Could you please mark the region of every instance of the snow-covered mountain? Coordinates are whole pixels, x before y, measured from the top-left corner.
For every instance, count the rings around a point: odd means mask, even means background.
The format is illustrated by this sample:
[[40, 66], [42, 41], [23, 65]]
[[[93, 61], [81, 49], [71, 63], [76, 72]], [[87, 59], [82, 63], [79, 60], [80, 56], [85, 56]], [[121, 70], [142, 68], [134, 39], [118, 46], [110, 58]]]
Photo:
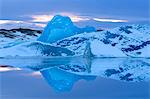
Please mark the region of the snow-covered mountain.
[[145, 25], [133, 25], [123, 26], [108, 30], [102, 31], [95, 31], [95, 29], [91, 27], [81, 28], [79, 28], [74, 25], [69, 17], [59, 16], [57, 15], [50, 21], [45, 29], [41, 35], [40, 36], [41, 31], [36, 30], [24, 29], [17, 29], [7, 30], [1, 29], [0, 32], [0, 57], [11, 56], [79, 56], [85, 54], [85, 50], [86, 51], [86, 56], [90, 51], [89, 56], [104, 57], [150, 57], [150, 26], [149, 24]]
[[131, 25], [129, 26], [124, 26], [118, 27], [113, 29], [100, 32], [96, 32], [88, 33], [81, 34], [69, 37], [62, 40], [60, 40], [52, 44], [52, 45], [60, 47], [66, 48], [76, 53], [76, 55], [82, 55], [84, 52], [87, 41], [91, 43], [91, 50], [93, 54], [99, 57], [121, 57], [131, 56], [132, 57], [150, 57], [150, 25]]
[[[49, 43], [44, 43], [32, 40], [33, 42], [26, 42], [30, 40], [27, 39], [28, 35], [23, 34], [27, 36], [26, 39], [22, 39], [25, 37], [21, 36], [17, 37], [18, 32], [15, 32], [16, 34], [17, 39], [13, 40], [15, 41], [10, 43], [5, 43], [3, 44], [1, 40], [1, 42], [0, 57], [9, 56], [9, 52], [12, 53], [10, 56], [25, 56], [23, 55], [30, 56], [57, 56], [76, 56], [83, 55], [85, 50], [88, 43], [90, 43], [90, 49], [93, 55], [97, 57], [146, 57], [150, 57], [150, 25], [131, 25], [129, 26], [123, 26], [119, 27], [109, 30], [97, 32], [88, 33], [84, 33], [72, 36], [58, 41], [51, 44]], [[64, 53], [60, 54], [61, 51], [54, 48], [63, 49], [64, 49], [70, 52], [71, 53]], [[36, 38], [40, 35], [39, 34], [38, 32], [36, 37], [35, 34], [30, 34], [30, 36], [28, 36], [32, 38]], [[4, 36], [0, 38], [6, 40]], [[26, 46], [31, 46], [29, 47]]]
[[71, 56], [75, 55], [75, 53], [71, 51], [66, 48], [56, 47], [49, 44], [44, 44], [40, 42], [26, 42], [21, 44], [15, 45], [12, 47], [8, 46], [10, 47], [6, 48], [0, 49], [0, 57], [13, 57], [26, 56], [24, 57], [29, 56]]
[[0, 49], [5, 48], [6, 48], [20, 44], [24, 42], [30, 41], [34, 41], [39, 37], [42, 32], [41, 30], [35, 30], [22, 28], [18, 28], [16, 29], [9, 29], [11, 30], [4, 29], [0, 29]]

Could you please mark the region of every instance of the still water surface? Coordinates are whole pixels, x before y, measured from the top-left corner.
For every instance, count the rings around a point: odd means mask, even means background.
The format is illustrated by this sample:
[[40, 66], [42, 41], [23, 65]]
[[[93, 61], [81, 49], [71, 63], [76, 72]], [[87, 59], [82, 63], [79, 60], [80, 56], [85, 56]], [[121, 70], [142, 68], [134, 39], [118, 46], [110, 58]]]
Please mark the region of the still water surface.
[[[1, 77], [0, 82], [1, 87], [0, 94], [0, 99], [150, 99], [150, 59], [140, 58], [105, 58], [87, 59], [78, 57], [76, 58], [12, 58], [0, 58], [1, 69], [0, 76]], [[4, 66], [1, 65], [8, 65]]]

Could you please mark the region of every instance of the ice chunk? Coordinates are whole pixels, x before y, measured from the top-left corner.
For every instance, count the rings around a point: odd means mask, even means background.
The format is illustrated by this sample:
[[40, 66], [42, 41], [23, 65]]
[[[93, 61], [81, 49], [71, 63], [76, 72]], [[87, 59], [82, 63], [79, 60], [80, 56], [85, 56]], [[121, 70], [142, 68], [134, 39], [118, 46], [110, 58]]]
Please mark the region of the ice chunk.
[[97, 30], [93, 27], [90, 27], [88, 26], [84, 28], [79, 28], [75, 26], [69, 17], [65, 16], [56, 15], [56, 16], [53, 17], [53, 18], [48, 24], [45, 28], [42, 34], [38, 39], [38, 41], [44, 42], [47, 43], [52, 43], [64, 38], [77, 34], [85, 32], [92, 32]]

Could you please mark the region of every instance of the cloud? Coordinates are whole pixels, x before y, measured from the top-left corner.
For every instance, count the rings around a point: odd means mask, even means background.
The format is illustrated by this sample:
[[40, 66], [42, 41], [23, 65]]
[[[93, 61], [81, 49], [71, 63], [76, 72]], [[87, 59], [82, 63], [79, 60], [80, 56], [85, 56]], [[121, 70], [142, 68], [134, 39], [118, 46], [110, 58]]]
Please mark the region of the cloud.
[[20, 21], [10, 20], [0, 20], [0, 24], [4, 24], [11, 23], [22, 23], [24, 21]]
[[[90, 24], [90, 19], [93, 26], [94, 25], [99, 26], [99, 22], [108, 24], [104, 27], [108, 27], [111, 25], [106, 23], [111, 23], [118, 24], [123, 23], [124, 24], [128, 23], [119, 19], [125, 19], [129, 21], [129, 23], [133, 24], [148, 23], [149, 21], [149, 0], [118, 0], [117, 2], [113, 2], [116, 0], [0, 0], [2, 1], [1, 14], [0, 19], [22, 20], [26, 21], [30, 20], [32, 13], [34, 16], [32, 21], [37, 22], [48, 22], [52, 18], [54, 14], [63, 14], [71, 16], [71, 19], [75, 22], [82, 22], [83, 25], [87, 25], [86, 22], [87, 20]], [[95, 18], [95, 23], [94, 23], [92, 18], [87, 17], [85, 16], [89, 16]], [[34, 14], [42, 14], [46, 15], [46, 16], [39, 16]], [[47, 16], [49, 13], [50, 15]], [[30, 14], [30, 19], [29, 17]], [[108, 19], [111, 18], [113, 19]]]
[[86, 21], [91, 20], [89, 18], [77, 16], [71, 16], [71, 20], [74, 22]]
[[46, 23], [39, 23], [27, 21], [23, 21], [13, 20], [0, 20], [0, 28], [3, 29], [1, 28], [6, 29], [20, 28], [28, 28], [37, 29], [41, 29], [46, 26]]
[[[33, 19], [32, 22], [47, 22], [51, 20], [55, 15], [51, 14], [53, 15], [32, 15], [31, 18]], [[68, 16], [69, 16], [73, 22], [87, 21], [90, 20], [90, 19], [84, 16], [79, 16], [68, 13], [62, 13], [59, 15]]]
[[73, 22], [78, 23], [92, 22], [92, 20], [94, 20], [98, 22], [102, 22], [106, 24], [109, 23], [126, 23], [129, 21], [127, 20], [115, 19], [111, 18], [113, 19], [105, 18], [96, 17], [88, 16], [84, 16], [70, 13], [66, 13], [62, 12], [64, 13], [47, 14], [33, 15], [28, 16], [29, 18], [29, 19], [25, 21], [17, 20], [0, 20], [0, 28], [12, 29], [13, 28], [27, 28], [38, 29], [42, 29], [46, 26], [47, 22], [51, 20], [54, 16], [54, 15], [58, 15], [69, 16]]
[[128, 22], [128, 20], [124, 20], [112, 19], [105, 19], [97, 18], [93, 18], [93, 20], [103, 22]]
[[7, 67], [8, 66], [4, 67], [1, 67], [0, 65], [0, 72], [3, 72], [15, 70], [22, 70], [19, 68]]
[[53, 17], [54, 16], [48, 15], [34, 15], [30, 17], [34, 18], [33, 19], [32, 22], [46, 22], [50, 21]]
[[38, 77], [42, 76], [40, 72], [39, 71], [35, 71], [37, 72], [34, 72], [28, 75], [31, 76]]
[[[69, 13], [59, 13], [60, 15], [69, 16], [73, 22], [77, 22], [86, 21], [93, 20], [101, 22], [128, 22], [128, 20], [113, 19], [109, 19], [105, 18], [107, 19], [103, 18], [95, 18], [88, 16], [84, 16], [76, 15]], [[54, 16], [54, 14], [50, 14], [52, 15], [32, 15], [31, 18], [33, 19], [32, 22], [47, 22], [51, 20]]]
[[36, 26], [44, 28], [46, 25], [46, 24], [39, 23], [35, 23]]

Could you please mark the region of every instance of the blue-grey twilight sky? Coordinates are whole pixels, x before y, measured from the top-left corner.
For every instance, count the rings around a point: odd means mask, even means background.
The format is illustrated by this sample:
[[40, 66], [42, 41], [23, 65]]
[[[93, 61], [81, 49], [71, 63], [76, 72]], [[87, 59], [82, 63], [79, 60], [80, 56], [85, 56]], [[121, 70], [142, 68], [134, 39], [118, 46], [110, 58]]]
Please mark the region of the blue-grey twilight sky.
[[[108, 28], [110, 27], [114, 27], [122, 24], [135, 23], [149, 23], [149, 12], [150, 0], [0, 0], [0, 7], [1, 12], [0, 16], [0, 20], [4, 21], [5, 20], [10, 20], [21, 21], [45, 24], [48, 20], [50, 20], [53, 15], [57, 14], [61, 14], [70, 16], [78, 25], [93, 25], [97, 27], [100, 26]], [[0, 22], [1, 23], [8, 23], [6, 22]]]

